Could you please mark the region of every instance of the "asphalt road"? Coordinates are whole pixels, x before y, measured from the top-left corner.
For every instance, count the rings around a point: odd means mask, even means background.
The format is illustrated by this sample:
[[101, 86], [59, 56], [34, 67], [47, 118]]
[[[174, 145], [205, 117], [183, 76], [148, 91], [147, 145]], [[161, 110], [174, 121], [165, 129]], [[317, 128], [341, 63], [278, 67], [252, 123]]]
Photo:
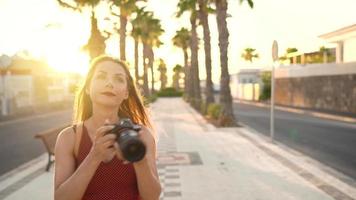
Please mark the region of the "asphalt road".
[[[356, 124], [347, 123], [323, 119], [306, 115], [276, 110], [275, 113], [275, 140], [280, 142], [321, 162], [354, 179], [356, 179]], [[234, 112], [240, 122], [265, 135], [269, 136], [270, 128], [270, 112], [269, 108], [265, 108], [239, 103], [234, 103]]]
[[71, 109], [66, 111], [54, 112], [46, 114], [38, 115], [17, 120], [6, 122], [0, 122], [0, 176], [9, 171], [41, 155], [46, 152], [44, 146], [40, 140], [34, 138], [34, 134], [53, 128], [62, 126], [71, 122], [72, 113]]

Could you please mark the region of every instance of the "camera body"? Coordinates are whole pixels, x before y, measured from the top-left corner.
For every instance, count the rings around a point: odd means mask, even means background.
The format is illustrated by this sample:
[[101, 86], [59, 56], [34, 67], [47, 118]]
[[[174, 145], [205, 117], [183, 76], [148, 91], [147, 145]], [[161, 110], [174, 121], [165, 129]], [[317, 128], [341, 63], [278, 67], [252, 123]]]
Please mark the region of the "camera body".
[[145, 145], [139, 137], [139, 135], [138, 131], [142, 130], [141, 129], [141, 126], [137, 124], [134, 124], [129, 118], [125, 118], [120, 120], [117, 124], [114, 124], [114, 128], [107, 133], [111, 133], [116, 134], [118, 143], [123, 156], [125, 160], [132, 162], [136, 162], [139, 161], [145, 156], [146, 152], [146, 147]]

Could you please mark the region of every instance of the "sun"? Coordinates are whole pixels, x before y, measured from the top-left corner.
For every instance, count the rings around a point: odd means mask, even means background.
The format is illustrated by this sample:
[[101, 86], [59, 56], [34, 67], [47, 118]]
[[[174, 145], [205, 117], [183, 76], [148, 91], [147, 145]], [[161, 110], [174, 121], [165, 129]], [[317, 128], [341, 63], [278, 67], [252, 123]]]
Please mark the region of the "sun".
[[37, 52], [46, 60], [50, 67], [60, 72], [74, 72], [79, 73], [83, 75], [88, 71], [90, 58], [86, 52], [83, 52], [81, 47], [85, 44], [86, 39], [82, 36], [86, 34], [79, 29], [81, 28], [74, 29], [64, 28], [58, 29], [51, 29], [42, 34], [42, 38], [37, 39], [36, 43], [32, 43], [32, 49]]
[[45, 56], [49, 66], [60, 72], [74, 72], [79, 73], [83, 75], [87, 73], [89, 66], [89, 56], [83, 52], [79, 51], [69, 51], [69, 50], [65, 48], [61, 49], [62, 48], [57, 48], [47, 52]]

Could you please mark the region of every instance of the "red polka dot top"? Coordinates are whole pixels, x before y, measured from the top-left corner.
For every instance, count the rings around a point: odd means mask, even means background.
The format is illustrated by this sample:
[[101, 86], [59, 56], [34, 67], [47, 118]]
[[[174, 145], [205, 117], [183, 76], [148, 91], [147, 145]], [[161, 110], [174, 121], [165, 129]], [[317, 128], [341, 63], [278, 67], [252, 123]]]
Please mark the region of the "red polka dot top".
[[[140, 200], [139, 195], [136, 176], [134, 168], [132, 164], [124, 164], [115, 156], [114, 159], [107, 163], [101, 163], [97, 169], [94, 175], [89, 183], [82, 199], [85, 200]], [[78, 155], [76, 159], [76, 165], [77, 167], [81, 164], [88, 154], [92, 146], [92, 142], [89, 136], [86, 128], [83, 123], [83, 131], [80, 142], [79, 146]]]

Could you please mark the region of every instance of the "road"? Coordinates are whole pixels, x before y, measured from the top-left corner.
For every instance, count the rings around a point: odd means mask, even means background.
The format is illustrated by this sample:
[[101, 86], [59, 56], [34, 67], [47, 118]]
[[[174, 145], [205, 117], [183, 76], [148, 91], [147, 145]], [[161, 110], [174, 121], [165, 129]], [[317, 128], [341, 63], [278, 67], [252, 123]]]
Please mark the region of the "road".
[[[318, 118], [303, 114], [299, 114], [277, 110], [275, 112], [275, 139], [280, 142], [321, 162], [352, 178], [356, 179], [356, 125], [354, 124], [341, 122]], [[270, 128], [270, 109], [256, 106], [238, 103], [234, 102], [234, 112], [240, 122], [241, 122], [261, 133], [269, 136]]]
[[4, 122], [0, 122], [0, 158], [1, 162], [0, 167], [0, 176], [9, 171], [37, 157], [46, 152], [44, 146], [40, 140], [34, 138], [35, 134], [49, 129], [57, 127], [62, 126], [71, 122], [72, 113], [71, 109], [66, 111], [60, 111], [28, 117], [21, 119], [12, 121]]

